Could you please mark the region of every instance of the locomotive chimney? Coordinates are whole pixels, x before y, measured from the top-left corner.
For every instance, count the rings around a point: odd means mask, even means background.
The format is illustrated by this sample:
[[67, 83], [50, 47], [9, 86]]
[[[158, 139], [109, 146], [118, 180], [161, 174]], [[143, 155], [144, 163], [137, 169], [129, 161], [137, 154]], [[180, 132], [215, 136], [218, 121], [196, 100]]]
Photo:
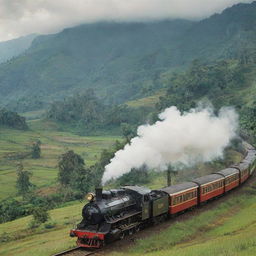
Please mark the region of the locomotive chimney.
[[100, 188], [96, 188], [96, 201], [98, 201], [102, 199], [102, 190], [104, 189]]

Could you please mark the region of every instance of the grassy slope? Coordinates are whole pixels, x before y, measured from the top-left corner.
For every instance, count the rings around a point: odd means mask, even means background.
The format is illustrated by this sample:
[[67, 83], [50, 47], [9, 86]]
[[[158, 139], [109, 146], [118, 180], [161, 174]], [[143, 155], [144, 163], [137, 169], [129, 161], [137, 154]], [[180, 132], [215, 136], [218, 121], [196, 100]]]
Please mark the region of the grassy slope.
[[161, 89], [153, 94], [153, 95], [146, 97], [135, 100], [129, 101], [125, 103], [130, 107], [138, 108], [139, 107], [151, 107], [153, 108], [157, 102], [158, 102], [160, 97], [165, 95], [165, 89]]
[[[90, 165], [94, 163], [102, 149], [110, 147], [119, 136], [81, 136], [75, 135], [69, 132], [64, 132], [58, 131], [56, 125], [53, 123], [36, 120], [29, 123], [31, 130], [27, 131], [21, 131], [4, 128], [0, 128], [0, 199], [15, 195], [16, 191], [15, 187], [16, 177], [16, 171], [18, 162], [22, 162], [24, 166], [24, 169], [31, 171], [33, 175], [31, 179], [32, 182], [39, 187], [45, 187], [56, 184], [57, 170], [57, 163], [59, 155], [69, 150], [73, 150], [81, 155], [85, 160], [86, 164]], [[24, 159], [17, 159], [19, 154], [30, 151], [30, 148], [33, 142], [39, 138], [42, 143], [41, 147], [42, 153], [42, 157], [39, 159], [31, 159], [29, 156]]]
[[11, 222], [5, 223], [0, 225], [0, 237], [8, 238], [11, 242], [1, 243], [0, 255], [35, 255], [39, 256], [46, 255], [50, 255], [54, 253], [65, 249], [70, 247], [74, 247], [75, 241], [69, 237], [68, 233], [70, 228], [76, 223], [80, 220], [81, 209], [84, 203], [76, 203], [76, 204], [62, 208], [56, 209], [50, 211], [51, 223], [55, 223], [56, 226], [52, 229], [46, 229], [43, 225], [35, 230], [28, 229], [28, 225], [31, 219], [31, 216], [25, 217]]

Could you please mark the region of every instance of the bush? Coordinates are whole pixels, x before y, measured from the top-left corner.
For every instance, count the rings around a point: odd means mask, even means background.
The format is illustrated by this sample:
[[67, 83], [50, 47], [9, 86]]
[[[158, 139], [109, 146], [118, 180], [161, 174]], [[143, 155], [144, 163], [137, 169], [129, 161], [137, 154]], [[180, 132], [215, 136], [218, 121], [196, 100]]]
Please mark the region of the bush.
[[7, 242], [11, 240], [11, 239], [10, 235], [6, 232], [5, 232], [1, 234], [0, 237], [0, 243], [5, 242]]
[[33, 229], [39, 227], [41, 223], [39, 223], [33, 219], [28, 223], [28, 228], [31, 229]]
[[34, 221], [41, 224], [42, 223], [44, 223], [49, 219], [49, 215], [46, 208], [42, 207], [38, 207], [34, 209], [32, 213]]
[[0, 223], [1, 223], [13, 220], [17, 218], [17, 217], [24, 216], [26, 213], [24, 205], [20, 202], [16, 200], [12, 199], [10, 200], [5, 200], [0, 203]]

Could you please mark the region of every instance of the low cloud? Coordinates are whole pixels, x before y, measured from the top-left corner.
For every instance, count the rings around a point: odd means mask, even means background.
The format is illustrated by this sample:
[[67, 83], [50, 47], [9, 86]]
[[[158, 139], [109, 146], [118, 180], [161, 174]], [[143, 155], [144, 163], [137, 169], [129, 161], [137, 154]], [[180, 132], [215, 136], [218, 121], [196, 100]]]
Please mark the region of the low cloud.
[[8, 40], [17, 37], [33, 33], [39, 33], [44, 34], [57, 32], [64, 28], [84, 23], [89, 23], [99, 21], [138, 21], [159, 20], [168, 18], [173, 19], [179, 18], [190, 19], [201, 19], [220, 12], [224, 9], [240, 2], [245, 3], [253, 2], [249, 0], [157, 0], [74, 0], [0, 0], [0, 41]]

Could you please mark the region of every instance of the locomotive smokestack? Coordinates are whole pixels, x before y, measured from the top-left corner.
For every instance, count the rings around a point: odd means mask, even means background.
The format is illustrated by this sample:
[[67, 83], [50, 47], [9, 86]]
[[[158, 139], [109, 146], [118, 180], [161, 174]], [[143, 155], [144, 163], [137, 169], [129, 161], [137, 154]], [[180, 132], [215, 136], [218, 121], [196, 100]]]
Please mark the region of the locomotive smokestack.
[[95, 191], [96, 189], [96, 201], [98, 201], [102, 199], [102, 190], [104, 189], [100, 188], [96, 188]]

